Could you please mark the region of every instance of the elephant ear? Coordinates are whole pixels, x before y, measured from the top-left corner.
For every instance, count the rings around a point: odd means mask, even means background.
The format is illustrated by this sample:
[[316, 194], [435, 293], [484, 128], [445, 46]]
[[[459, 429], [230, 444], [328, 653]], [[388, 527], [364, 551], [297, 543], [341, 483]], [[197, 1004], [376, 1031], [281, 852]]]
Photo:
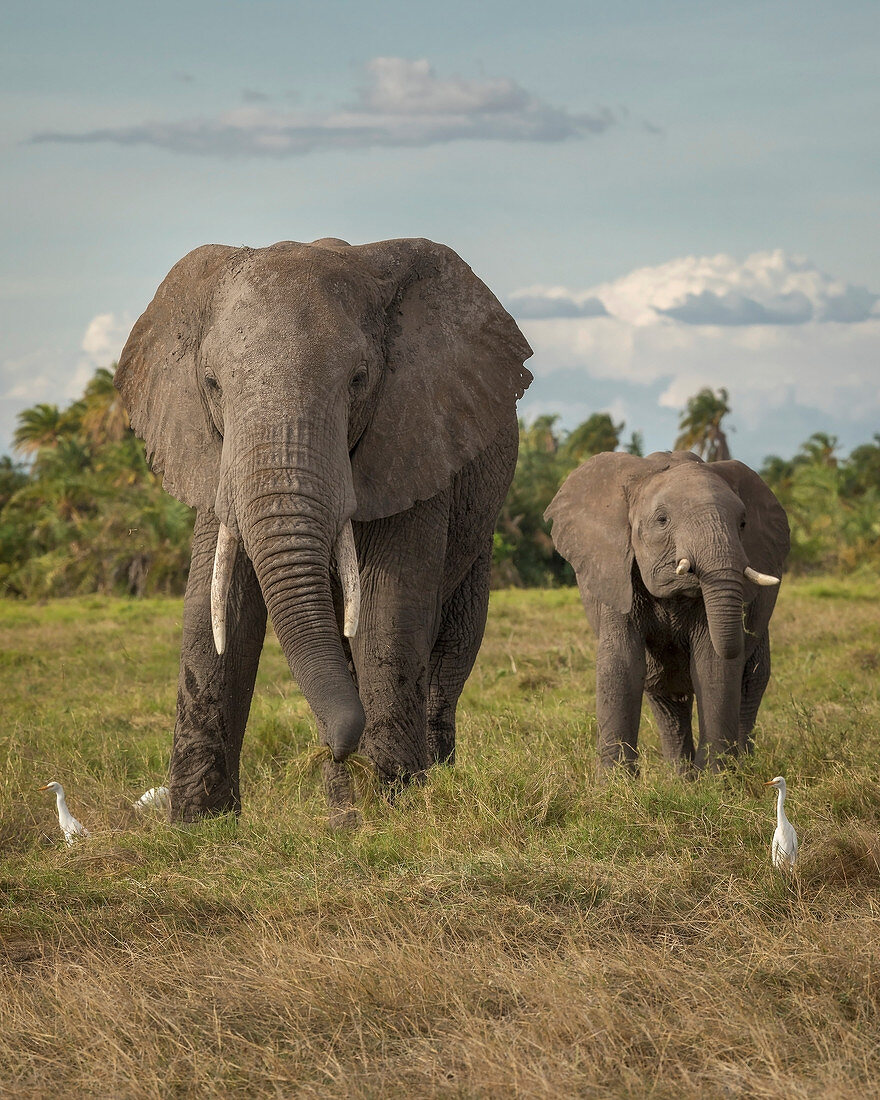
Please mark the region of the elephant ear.
[[349, 252], [387, 287], [389, 297], [385, 379], [373, 416], [352, 454], [352, 470], [358, 507], [353, 519], [363, 521], [385, 517], [407, 509], [416, 501], [429, 499], [449, 484], [452, 476], [490, 444], [505, 424], [514, 424], [516, 403], [533, 378], [522, 362], [533, 353], [516, 324], [487, 287], [451, 248], [420, 239], [403, 239], [352, 247]]
[[746, 526], [741, 539], [751, 568], [780, 577], [790, 548], [790, 531], [786, 513], [775, 496], [760, 476], [749, 467], [735, 459], [710, 463], [709, 469], [724, 479], [746, 506]]
[[630, 611], [632, 603], [632, 569], [634, 554], [631, 542], [628, 493], [631, 487], [657, 468], [651, 460], [625, 453], [605, 452], [594, 456], [569, 475], [544, 513], [545, 520], [552, 520], [552, 538], [557, 550], [574, 568], [581, 591], [624, 614]]
[[196, 509], [213, 508], [217, 490], [222, 442], [210, 414], [198, 368], [198, 351], [209, 314], [212, 294], [231, 255], [239, 250], [229, 246], [205, 245], [189, 253], [171, 269], [149, 306], [135, 324], [122, 352], [114, 378], [136, 434], [145, 441], [147, 457], [155, 472], [163, 474], [164, 488], [178, 499]]

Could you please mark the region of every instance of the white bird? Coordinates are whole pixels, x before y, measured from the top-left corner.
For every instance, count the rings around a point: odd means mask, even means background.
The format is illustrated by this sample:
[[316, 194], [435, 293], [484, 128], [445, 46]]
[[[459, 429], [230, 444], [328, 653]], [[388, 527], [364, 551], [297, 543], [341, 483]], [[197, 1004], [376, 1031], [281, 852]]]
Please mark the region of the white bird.
[[133, 807], [137, 812], [141, 813], [152, 809], [164, 811], [168, 810], [170, 803], [170, 793], [167, 787], [162, 786], [151, 788], [145, 792], [133, 803]]
[[63, 787], [55, 780], [38, 789], [42, 791], [52, 791], [56, 796], [57, 812], [61, 829], [64, 834], [66, 843], [71, 846], [78, 838], [90, 836], [89, 832], [71, 813], [68, 808]]
[[795, 830], [784, 812], [784, 803], [786, 796], [786, 780], [781, 776], [777, 776], [763, 785], [775, 787], [777, 794], [777, 826], [772, 840], [771, 855], [773, 865], [779, 870], [787, 872], [793, 872], [798, 852], [798, 842]]

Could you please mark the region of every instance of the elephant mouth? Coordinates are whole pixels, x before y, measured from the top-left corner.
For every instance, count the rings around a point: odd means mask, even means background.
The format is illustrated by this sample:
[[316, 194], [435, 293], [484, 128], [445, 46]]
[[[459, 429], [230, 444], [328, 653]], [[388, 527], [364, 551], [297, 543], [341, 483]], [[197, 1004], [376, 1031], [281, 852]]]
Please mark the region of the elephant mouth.
[[[756, 570], [749, 566], [744, 567], [744, 574], [745, 578], [762, 587], [773, 586], [780, 584], [780, 578], [772, 575], [763, 573]], [[678, 562], [675, 569], [676, 575], [680, 577], [695, 573], [690, 559], [683, 557]]]
[[[219, 530], [212, 575], [210, 603], [212, 631], [216, 651], [220, 656], [225, 652], [227, 640], [226, 621], [227, 605], [239, 543], [238, 538], [231, 528], [221, 522]], [[343, 635], [349, 639], [355, 637], [359, 623], [361, 598], [360, 577], [352, 525], [350, 518], [342, 527], [334, 544], [333, 553], [343, 591], [344, 609]]]

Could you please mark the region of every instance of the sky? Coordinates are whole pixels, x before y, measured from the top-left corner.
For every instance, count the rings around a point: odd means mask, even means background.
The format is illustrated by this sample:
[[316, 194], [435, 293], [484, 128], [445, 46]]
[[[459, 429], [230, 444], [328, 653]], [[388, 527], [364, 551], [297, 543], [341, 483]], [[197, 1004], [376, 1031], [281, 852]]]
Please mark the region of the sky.
[[19, 411], [38, 402], [69, 404], [97, 367], [110, 365], [167, 271], [186, 251], [207, 242], [255, 246], [332, 236], [355, 242], [422, 236], [453, 246], [509, 308], [532, 345], [534, 382], [520, 404], [521, 416], [558, 413], [563, 429], [604, 410], [652, 451], [672, 447], [682, 407], [703, 386], [728, 389], [732, 455], [758, 467], [768, 454], [792, 455], [815, 430], [837, 436], [842, 456], [880, 430], [880, 82], [877, 78], [880, 8], [875, 0], [735, 0], [546, 1], [474, 0], [294, 3], [281, 0], [151, 0], [150, 4], [5, 0], [0, 18], [0, 452], [8, 454]]

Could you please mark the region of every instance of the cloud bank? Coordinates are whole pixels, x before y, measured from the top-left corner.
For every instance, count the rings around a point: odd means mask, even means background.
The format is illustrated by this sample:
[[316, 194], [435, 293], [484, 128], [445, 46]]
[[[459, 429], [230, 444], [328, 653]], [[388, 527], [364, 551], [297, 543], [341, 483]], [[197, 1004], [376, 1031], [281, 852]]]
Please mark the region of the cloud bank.
[[173, 121], [149, 121], [121, 127], [100, 128], [78, 133], [50, 131], [34, 134], [31, 143], [110, 143], [120, 145], [148, 145], [180, 153], [233, 157], [290, 157], [326, 150], [425, 146], [460, 141], [559, 142], [602, 132], [618, 121], [611, 109], [600, 107], [593, 113], [578, 113], [548, 104], [507, 77], [476, 80], [439, 77], [428, 61], [379, 56], [368, 63], [364, 82], [352, 104], [331, 112], [278, 111], [262, 105], [262, 94], [245, 89], [245, 105], [214, 118]]
[[724, 253], [711, 257], [682, 257], [658, 266], [637, 269], [620, 279], [578, 292], [562, 287], [533, 286], [513, 293], [508, 300], [518, 316], [562, 317], [611, 315], [638, 326], [656, 324], [663, 316], [686, 324], [731, 326], [804, 324], [811, 321], [857, 323], [879, 315], [877, 294], [830, 277], [805, 258], [775, 250], [754, 253], [741, 262]]
[[[772, 451], [782, 423], [814, 420], [833, 432], [848, 424], [869, 439], [880, 419], [880, 308], [877, 294], [828, 275], [804, 258], [768, 250], [739, 261], [729, 255], [678, 258], [660, 266], [637, 269], [617, 280], [581, 290], [535, 286], [512, 293], [506, 302], [535, 350], [532, 371], [555, 393], [563, 381], [573, 403], [588, 400], [593, 388], [606, 395], [613, 382], [626, 387], [630, 395], [649, 392], [652, 409], [681, 409], [689, 397], [703, 386], [728, 388], [737, 424], [766, 438], [765, 452]], [[641, 426], [630, 417], [630, 428]]]

